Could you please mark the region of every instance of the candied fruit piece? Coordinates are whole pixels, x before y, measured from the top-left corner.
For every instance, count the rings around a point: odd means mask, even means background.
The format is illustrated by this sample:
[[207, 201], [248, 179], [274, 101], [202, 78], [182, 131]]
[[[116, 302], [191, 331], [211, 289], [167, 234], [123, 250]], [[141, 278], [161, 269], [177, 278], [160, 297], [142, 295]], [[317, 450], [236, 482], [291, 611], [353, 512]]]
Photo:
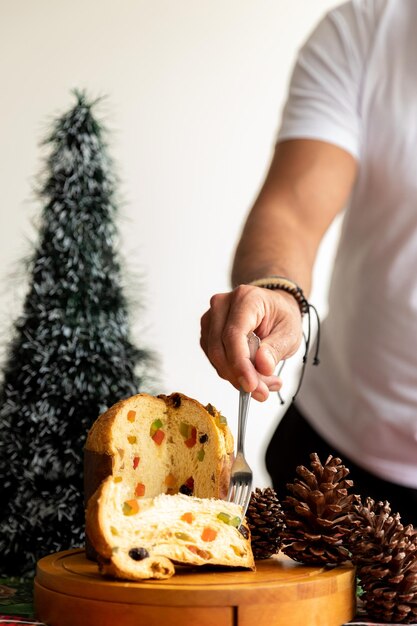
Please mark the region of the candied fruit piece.
[[172, 487], [176, 484], [176, 480], [175, 476], [171, 473], [169, 473], [166, 477], [164, 482], [168, 487]]
[[136, 515], [139, 511], [139, 507], [138, 502], [134, 499], [126, 501], [125, 501], [123, 505], [123, 514], [127, 516]]
[[184, 441], [185, 445], [189, 448], [191, 448], [195, 446], [197, 439], [197, 429], [194, 427], [191, 428], [191, 433], [189, 438]]
[[197, 429], [193, 426], [186, 422], [181, 422], [179, 428], [181, 434], [184, 439], [185, 445], [190, 448], [196, 444], [197, 438]]
[[136, 413], [136, 411], [130, 410], [129, 412], [128, 410], [127, 417], [128, 421], [133, 422], [135, 421]]
[[136, 561], [139, 561], [149, 557], [149, 553], [146, 549], [142, 547], [137, 547], [139, 548], [133, 548], [129, 550], [129, 557]]
[[117, 448], [117, 451], [121, 459], [123, 459], [125, 451], [121, 448]]
[[210, 527], [205, 527], [202, 532], [201, 537], [202, 540], [206, 542], [210, 542], [215, 540], [217, 536], [218, 532], [218, 531]]
[[191, 433], [191, 425], [185, 422], [181, 422], [179, 427], [180, 433], [184, 439], [188, 439], [190, 437]]
[[158, 430], [162, 428], [163, 424], [162, 420], [158, 419], [157, 419], [153, 421], [150, 427], [150, 436], [153, 437]]
[[165, 437], [165, 432], [160, 429], [159, 429], [153, 434], [152, 438], [154, 442], [158, 445], [161, 445]]
[[137, 497], [141, 497], [144, 496], [145, 492], [145, 485], [142, 483], [137, 483], [135, 490], [135, 494]]
[[205, 452], [203, 448], [202, 448], [198, 451], [197, 455], [198, 461], [202, 462], [203, 461], [205, 456]]
[[186, 546], [191, 552], [199, 556], [203, 559], [206, 560], [210, 560], [208, 559], [212, 558], [212, 554], [208, 551], [202, 549], [196, 546], [191, 544]]
[[190, 524], [192, 523], [194, 519], [194, 515], [190, 512], [187, 512], [183, 514], [180, 519]]
[[223, 426], [227, 426], [227, 421], [226, 417], [220, 414], [216, 414], [215, 419], [217, 426], [221, 427]]
[[122, 478], [121, 476], [117, 476], [115, 477], [114, 478], [114, 482], [117, 483], [122, 482]]
[[202, 444], [206, 443], [208, 440], [208, 434], [204, 433], [206, 434], [202, 434], [199, 438], [199, 442]]
[[238, 547], [232, 544], [231, 543], [231, 547], [236, 555], [239, 557], [242, 557], [244, 554]]
[[140, 457], [136, 456], [135, 456], [133, 460], [133, 469], [137, 469], [138, 466], [140, 461]]
[[133, 445], [133, 444], [137, 443], [137, 437], [132, 435], [128, 435], [130, 436], [127, 436], [127, 438], [129, 442], [129, 443]]
[[112, 535], [117, 536], [119, 536], [119, 532], [118, 531], [114, 526], [110, 526], [110, 528]]
[[237, 528], [241, 525], [241, 518], [237, 516], [232, 517], [228, 514], [224, 512], [220, 512], [217, 516], [217, 518], [227, 524]]

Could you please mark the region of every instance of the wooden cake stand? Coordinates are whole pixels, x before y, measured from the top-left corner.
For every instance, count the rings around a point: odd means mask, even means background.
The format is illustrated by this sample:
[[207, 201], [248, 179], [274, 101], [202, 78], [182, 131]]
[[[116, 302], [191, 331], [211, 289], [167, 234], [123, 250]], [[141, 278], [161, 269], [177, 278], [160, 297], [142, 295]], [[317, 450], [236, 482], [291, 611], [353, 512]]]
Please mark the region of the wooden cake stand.
[[303, 566], [281, 556], [257, 562], [257, 571], [177, 567], [175, 576], [167, 580], [134, 582], [115, 581], [101, 576], [95, 563], [86, 559], [84, 550], [71, 550], [51, 555], [39, 560], [35, 582], [35, 609], [37, 618], [52, 626], [339, 626], [355, 615], [355, 582], [354, 569], [350, 566], [333, 568]]

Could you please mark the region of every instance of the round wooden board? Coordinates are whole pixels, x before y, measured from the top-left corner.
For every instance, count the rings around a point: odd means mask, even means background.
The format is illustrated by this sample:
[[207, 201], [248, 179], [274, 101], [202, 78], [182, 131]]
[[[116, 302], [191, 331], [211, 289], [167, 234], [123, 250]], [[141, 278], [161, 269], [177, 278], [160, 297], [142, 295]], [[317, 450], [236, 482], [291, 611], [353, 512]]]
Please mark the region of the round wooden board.
[[350, 567], [325, 568], [300, 565], [282, 556], [257, 562], [257, 571], [176, 567], [176, 574], [168, 580], [133, 582], [118, 581], [101, 577], [95, 563], [87, 560], [83, 550], [71, 550], [51, 555], [39, 560], [35, 582], [35, 607], [37, 618], [52, 626], [173, 626], [254, 626], [339, 626], [355, 615], [355, 580], [354, 569]]

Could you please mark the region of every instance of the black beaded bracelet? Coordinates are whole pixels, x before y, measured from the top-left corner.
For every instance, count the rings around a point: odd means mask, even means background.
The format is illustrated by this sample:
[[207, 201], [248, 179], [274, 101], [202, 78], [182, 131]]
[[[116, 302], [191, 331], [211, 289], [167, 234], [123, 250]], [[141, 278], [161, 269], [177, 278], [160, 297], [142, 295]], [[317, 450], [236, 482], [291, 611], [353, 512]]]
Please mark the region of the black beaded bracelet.
[[282, 290], [293, 296], [296, 300], [299, 306], [302, 315], [309, 313], [309, 304], [301, 288], [294, 281], [282, 276], [273, 276], [275, 275], [254, 280], [248, 285], [256, 286], [272, 290]]
[[[310, 304], [306, 298], [301, 288], [293, 281], [285, 277], [275, 275], [254, 280], [248, 285], [256, 286], [272, 290], [282, 290], [292, 295], [296, 300], [299, 306], [300, 310], [302, 316], [307, 315], [307, 329], [305, 334], [304, 332], [305, 350], [298, 385], [292, 399], [293, 401], [300, 390], [304, 376], [310, 346], [311, 334], [311, 327], [310, 310], [313, 310], [316, 317], [317, 325], [317, 335], [315, 352], [313, 360], [313, 365], [319, 365], [319, 360], [318, 356], [320, 340], [320, 320], [317, 310], [314, 305]], [[277, 394], [282, 405], [284, 401], [279, 390]], [[283, 360], [279, 373], [285, 363]]]

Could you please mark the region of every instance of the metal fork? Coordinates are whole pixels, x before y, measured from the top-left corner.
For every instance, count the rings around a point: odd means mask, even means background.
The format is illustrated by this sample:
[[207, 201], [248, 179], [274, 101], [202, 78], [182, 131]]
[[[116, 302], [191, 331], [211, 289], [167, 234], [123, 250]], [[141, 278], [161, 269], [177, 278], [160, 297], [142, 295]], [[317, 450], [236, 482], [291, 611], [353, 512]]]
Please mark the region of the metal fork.
[[[238, 504], [242, 507], [242, 519], [244, 518], [251, 496], [253, 477], [252, 471], [245, 458], [244, 451], [244, 445], [246, 426], [251, 395], [240, 388], [239, 395], [239, 404], [238, 423], [237, 446], [236, 456], [231, 469], [231, 475], [227, 499]], [[248, 342], [250, 353], [250, 358], [253, 364], [255, 355], [260, 343], [260, 339], [252, 332], [248, 337]]]

